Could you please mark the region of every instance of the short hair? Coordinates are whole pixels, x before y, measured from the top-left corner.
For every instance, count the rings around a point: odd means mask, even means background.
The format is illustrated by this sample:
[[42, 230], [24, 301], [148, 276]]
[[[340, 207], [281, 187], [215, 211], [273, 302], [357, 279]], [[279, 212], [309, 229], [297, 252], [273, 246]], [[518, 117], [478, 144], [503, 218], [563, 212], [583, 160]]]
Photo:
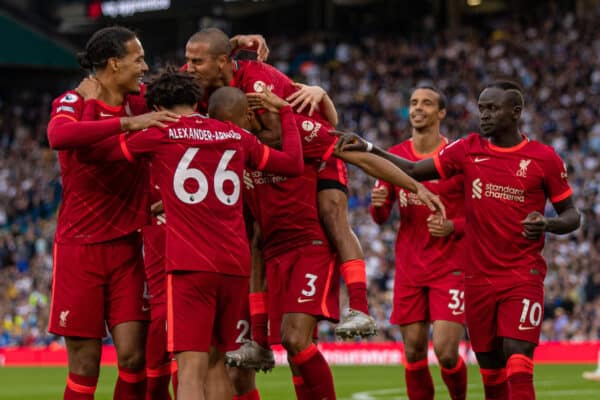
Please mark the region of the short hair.
[[232, 119], [232, 116], [238, 115], [246, 113], [248, 106], [247, 98], [244, 92], [237, 88], [233, 87], [229, 87], [222, 87], [213, 92], [209, 99], [208, 109], [208, 113], [211, 118], [222, 120], [228, 120]]
[[145, 97], [148, 106], [151, 110], [156, 106], [167, 108], [172, 108], [178, 105], [188, 105], [192, 106], [198, 102], [203, 96], [203, 91], [196, 78], [192, 75], [186, 72], [176, 70], [174, 67], [168, 67], [154, 77], [148, 85]]
[[136, 33], [129, 29], [121, 26], [111, 26], [96, 31], [87, 42], [84, 51], [77, 54], [78, 61], [81, 67], [92, 72], [98, 69], [102, 69], [106, 67], [109, 58], [113, 57], [122, 58], [127, 54], [126, 43], [131, 40], [137, 38]]
[[219, 29], [215, 28], [207, 28], [193, 34], [189, 39], [188, 42], [197, 42], [208, 43], [210, 55], [217, 56], [225, 54], [229, 58], [232, 52], [232, 47], [228, 35]]
[[514, 81], [508, 80], [498, 80], [493, 82], [486, 86], [486, 88], [498, 88], [503, 90], [511, 94], [511, 99], [513, 102], [513, 104], [524, 108], [524, 100], [523, 91], [520, 85]]
[[430, 90], [434, 92], [438, 95], [438, 106], [440, 110], [442, 110], [446, 109], [447, 103], [447, 99], [443, 91], [437, 87], [432, 85], [424, 84], [423, 85], [419, 85], [412, 91], [419, 89], [425, 89]]

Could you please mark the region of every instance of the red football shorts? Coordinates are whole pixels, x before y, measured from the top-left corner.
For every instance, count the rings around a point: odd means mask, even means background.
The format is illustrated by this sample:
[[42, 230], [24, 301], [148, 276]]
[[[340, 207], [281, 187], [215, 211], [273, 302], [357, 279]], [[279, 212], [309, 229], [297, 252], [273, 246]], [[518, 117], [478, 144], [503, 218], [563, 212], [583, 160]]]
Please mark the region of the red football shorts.
[[236, 338], [235, 342], [237, 348], [246, 341], [251, 339], [251, 319], [250, 314], [249, 295], [239, 299], [241, 303], [240, 313], [237, 320], [235, 328], [236, 328]]
[[336, 157], [330, 157], [328, 160], [323, 162], [320, 167], [318, 173], [318, 190], [336, 188], [347, 192], [348, 174], [347, 167], [344, 161]]
[[[155, 225], [149, 226], [143, 228], [143, 247], [144, 265], [146, 280], [146, 285], [145, 298], [149, 301], [152, 319], [159, 318], [166, 320], [166, 283], [165, 256], [166, 234], [164, 225], [159, 226]], [[162, 308], [155, 318], [156, 312], [162, 307]]]
[[166, 289], [165, 251], [166, 235], [164, 225], [149, 225], [143, 228], [143, 247], [144, 263], [146, 278], [146, 287], [145, 298], [149, 301], [150, 307], [151, 321], [148, 329], [146, 349], [146, 364], [147, 368], [156, 369], [161, 367], [171, 360], [170, 354], [167, 350], [167, 337], [166, 324], [167, 318]]
[[466, 319], [472, 347], [475, 352], [488, 352], [498, 348], [501, 344], [500, 339], [505, 337], [529, 342], [537, 344], [539, 340], [544, 309], [544, 290], [542, 281], [516, 281], [510, 284], [486, 283], [476, 284], [467, 282], [465, 286], [465, 297]]
[[280, 331], [282, 318], [285, 313], [300, 313], [313, 315], [320, 320], [324, 319], [334, 322], [339, 321], [339, 286], [340, 282], [339, 269], [335, 267], [335, 256], [327, 246], [315, 246], [300, 247], [266, 261], [269, 327], [269, 343], [274, 344], [280, 343]]
[[235, 349], [238, 334], [235, 328], [240, 315], [242, 304], [241, 299], [248, 297], [249, 287], [249, 277], [227, 275], [214, 272], [193, 271], [191, 272], [175, 272], [167, 274], [167, 316], [168, 350], [175, 352], [187, 351], [208, 352], [212, 344], [219, 351], [223, 352]]
[[456, 272], [442, 277], [423, 286], [416, 286], [397, 281], [394, 286], [393, 310], [390, 319], [391, 324], [404, 325], [422, 321], [431, 322], [440, 320], [465, 324], [464, 285], [464, 274]]
[[135, 233], [125, 237], [102, 243], [86, 245], [74, 245], [55, 243], [54, 250], [54, 264], [49, 332], [57, 335], [92, 338], [102, 338], [106, 334], [105, 321], [110, 330], [120, 323], [132, 321], [145, 321], [149, 319], [148, 306], [143, 299], [144, 287], [144, 270], [142, 256], [142, 239], [140, 234]]

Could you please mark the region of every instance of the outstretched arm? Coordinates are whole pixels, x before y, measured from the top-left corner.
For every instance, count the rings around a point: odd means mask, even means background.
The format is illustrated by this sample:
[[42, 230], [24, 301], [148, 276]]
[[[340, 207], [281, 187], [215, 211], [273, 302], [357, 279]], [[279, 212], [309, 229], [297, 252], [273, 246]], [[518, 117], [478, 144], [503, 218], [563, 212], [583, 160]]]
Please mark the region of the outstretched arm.
[[340, 151], [336, 148], [334, 155], [361, 168], [368, 174], [414, 193], [427, 205], [432, 212], [440, 211], [445, 219], [445, 208], [438, 196], [433, 194], [421, 184], [416, 181], [390, 162], [382, 158], [370, 153], [353, 151]]
[[390, 153], [371, 143], [354, 133], [347, 133], [339, 131], [331, 131], [332, 134], [340, 136], [336, 147], [336, 151], [340, 151], [347, 152], [351, 151], [362, 152], [371, 152], [376, 155], [387, 160], [399, 168], [412, 178], [419, 181], [425, 181], [441, 178], [436, 168], [433, 159], [425, 159], [417, 162], [413, 162]]

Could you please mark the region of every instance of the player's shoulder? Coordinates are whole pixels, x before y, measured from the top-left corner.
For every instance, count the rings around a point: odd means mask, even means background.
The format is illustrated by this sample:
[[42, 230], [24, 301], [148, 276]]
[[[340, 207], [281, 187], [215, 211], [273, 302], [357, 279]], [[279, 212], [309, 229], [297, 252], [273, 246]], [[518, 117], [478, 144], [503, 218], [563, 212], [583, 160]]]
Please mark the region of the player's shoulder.
[[410, 153], [411, 145], [411, 139], [409, 139], [403, 141], [388, 148], [388, 152], [397, 155], [403, 155], [409, 153]]
[[54, 99], [52, 103], [52, 107], [51, 114], [53, 118], [56, 116], [64, 116], [71, 119], [79, 119], [81, 112], [83, 108], [84, 100], [75, 90], [70, 90], [63, 93], [59, 96]]
[[77, 91], [73, 89], [74, 90], [70, 90], [66, 91], [58, 96], [53, 100], [53, 103], [60, 104], [68, 105], [72, 105], [84, 101], [83, 97], [77, 93]]
[[556, 150], [550, 145], [531, 139], [527, 139], [529, 140], [527, 148], [526, 147], [527, 151], [534, 153], [538, 153], [542, 155], [556, 154]]

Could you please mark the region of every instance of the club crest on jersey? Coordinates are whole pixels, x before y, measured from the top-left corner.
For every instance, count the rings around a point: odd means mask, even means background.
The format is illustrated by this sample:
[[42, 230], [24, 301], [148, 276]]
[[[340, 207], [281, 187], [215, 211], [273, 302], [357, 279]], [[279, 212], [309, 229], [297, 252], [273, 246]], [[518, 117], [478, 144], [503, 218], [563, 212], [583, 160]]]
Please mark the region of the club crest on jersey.
[[266, 85], [265, 82], [258, 80], [254, 82], [253, 86], [253, 90], [258, 93], [264, 92], [266, 88], [270, 90], [274, 89], [273, 88], [273, 85]]
[[526, 177], [527, 175], [527, 169], [529, 165], [531, 162], [531, 160], [529, 158], [528, 160], [522, 159], [520, 162], [519, 166], [519, 170], [517, 171], [516, 176], [522, 177]]
[[307, 132], [308, 132], [312, 131], [314, 127], [314, 123], [312, 121], [306, 120], [304, 121], [303, 121], [301, 125], [303, 130], [304, 130]]
[[60, 312], [59, 318], [60, 320], [59, 325], [62, 327], [66, 327], [67, 325], [67, 318], [70, 312], [70, 310], [64, 310]]
[[76, 95], [72, 93], [68, 93], [64, 97], [63, 96], [59, 102], [62, 103], [74, 103], [78, 101], [79, 97]]

